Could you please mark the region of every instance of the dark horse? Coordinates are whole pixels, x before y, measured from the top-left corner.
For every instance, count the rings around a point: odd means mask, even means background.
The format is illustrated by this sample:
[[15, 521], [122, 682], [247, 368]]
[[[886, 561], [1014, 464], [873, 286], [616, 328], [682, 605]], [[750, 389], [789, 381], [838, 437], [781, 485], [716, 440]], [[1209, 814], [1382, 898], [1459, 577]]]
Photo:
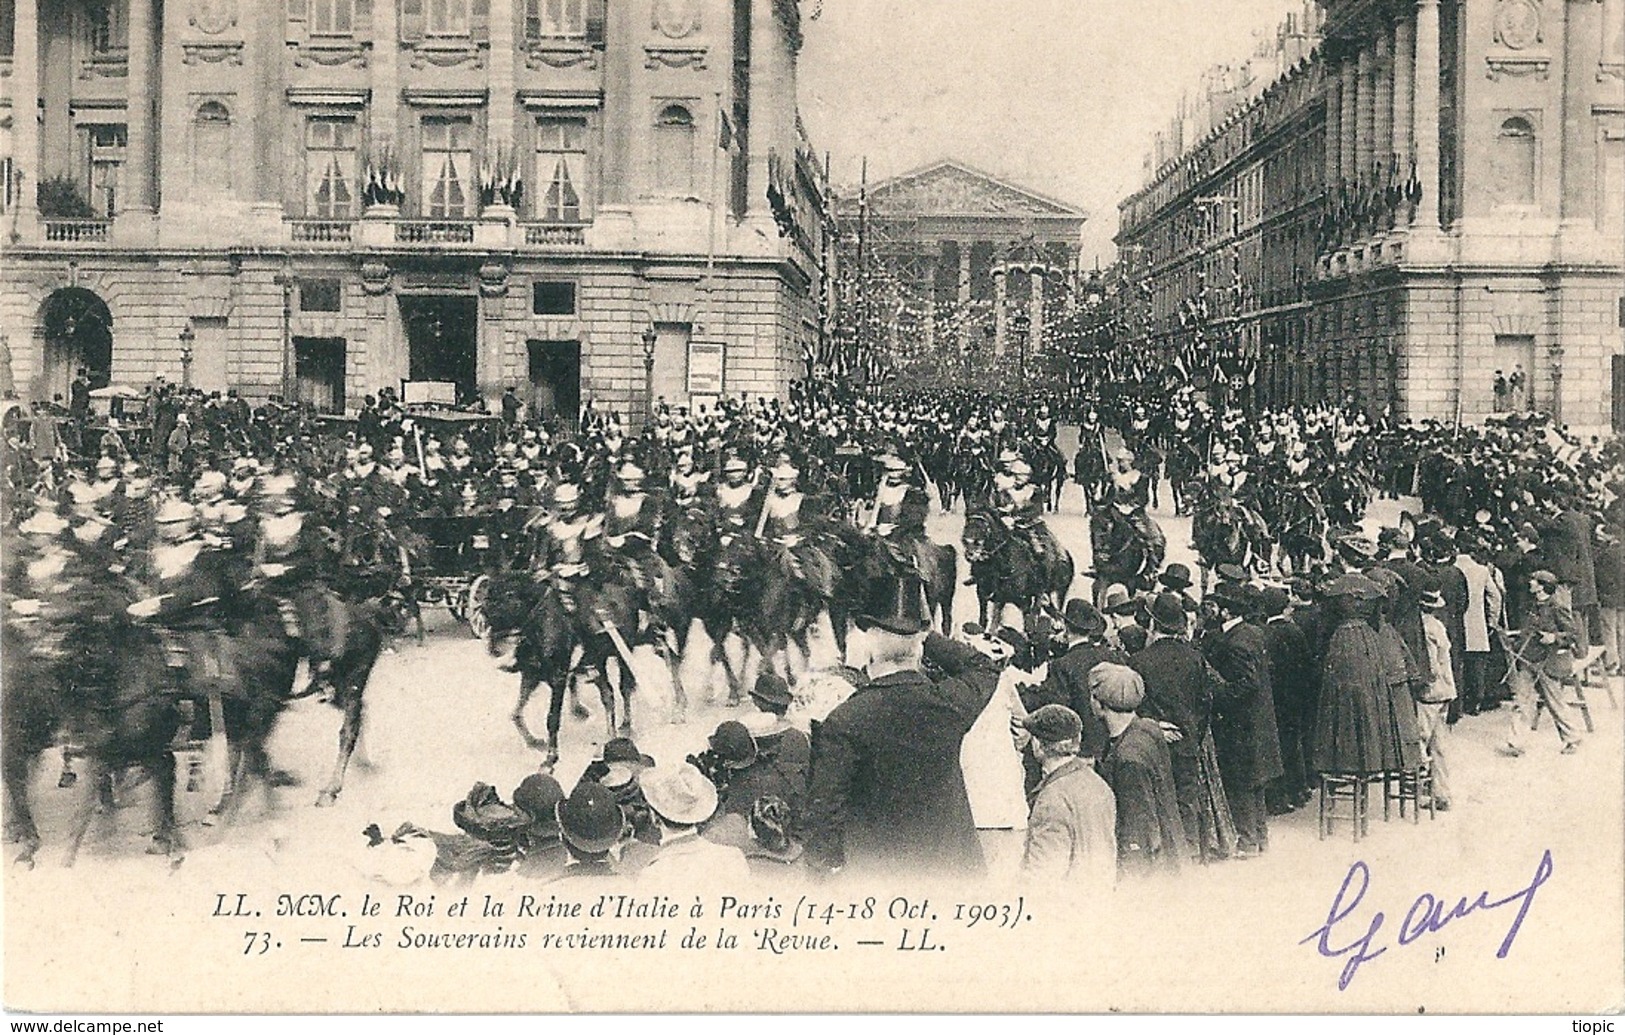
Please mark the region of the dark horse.
[[1217, 490], [1210, 484], [1196, 483], [1202, 487], [1192, 501], [1192, 529], [1193, 545], [1198, 555], [1202, 590], [1206, 590], [1210, 571], [1222, 564], [1234, 564], [1249, 570], [1267, 562], [1270, 551], [1269, 533], [1261, 516], [1225, 491]]
[[[803, 667], [810, 652], [810, 633], [835, 596], [837, 569], [826, 548], [817, 546], [799, 552], [778, 543], [737, 535], [722, 543], [713, 577], [715, 590], [711, 601], [729, 630], [738, 634], [747, 648], [742, 667], [736, 670], [723, 651], [723, 659], [730, 686], [730, 703], [736, 702], [750, 672], [750, 650], [791, 682], [799, 678], [798, 664]], [[789, 654], [793, 647], [800, 653], [795, 662]]]
[[1162, 565], [1166, 552], [1166, 537], [1141, 507], [1126, 513], [1117, 505], [1100, 506], [1091, 517], [1091, 541], [1093, 558], [1095, 598], [1098, 604], [1106, 588], [1115, 583], [1123, 585], [1133, 593], [1149, 589]]
[[[520, 570], [494, 575], [485, 611], [491, 627], [488, 647], [495, 656], [507, 641], [516, 637], [514, 663], [520, 675], [520, 692], [511, 718], [528, 747], [546, 751], [549, 763], [557, 760], [563, 701], [581, 675], [590, 673], [599, 687], [609, 737], [631, 735], [631, 671], [621, 671], [618, 645], [613, 641], [616, 634], [629, 646], [628, 634], [636, 634], [637, 609], [628, 592], [614, 583], [566, 590], [553, 578], [537, 579]], [[524, 710], [536, 689], [545, 682], [551, 693], [545, 739], [535, 738], [524, 719]], [[623, 700], [617, 725], [617, 688]]]
[[1067, 464], [1064, 456], [1054, 443], [1047, 443], [1032, 453], [1032, 481], [1039, 489], [1044, 499], [1046, 510], [1052, 513], [1058, 511], [1062, 494], [1068, 477]]
[[1003, 606], [1013, 604], [1025, 614], [1031, 614], [1041, 602], [1058, 611], [1076, 573], [1073, 560], [1067, 551], [1059, 549], [1051, 564], [1047, 564], [1025, 537], [1006, 529], [994, 516], [978, 512], [967, 518], [962, 536], [962, 545], [978, 595], [978, 619], [989, 632], [1001, 628]]
[[685, 658], [695, 622], [700, 622], [712, 644], [711, 668], [725, 659], [722, 645], [731, 625], [731, 616], [713, 602], [715, 591], [713, 578], [720, 541], [712, 521], [702, 508], [693, 507], [680, 510], [663, 524], [659, 554], [666, 563], [663, 591], [655, 595], [653, 610], [658, 636], [654, 644], [668, 664], [674, 695], [673, 723], [682, 721], [689, 701], [680, 677], [681, 662]]
[[[109, 803], [114, 775], [138, 767], [151, 775], [156, 818], [154, 851], [177, 855], [181, 842], [175, 825], [176, 739], [189, 713], [194, 737], [206, 730], [228, 744], [223, 792], [210, 814], [232, 819], [251, 780], [270, 788], [289, 780], [270, 765], [266, 744], [290, 698], [301, 650], [286, 632], [273, 601], [251, 593], [237, 598], [219, 640], [219, 668], [206, 674], [204, 660], [192, 652], [185, 657], [185, 669], [172, 669], [163, 633], [114, 609], [86, 623], [92, 637], [80, 641], [76, 665], [56, 669], [24, 660], [26, 678], [6, 678], [4, 762], [11, 833], [26, 846], [21, 858], [29, 862], [40, 843], [27, 798], [28, 776], [38, 755], [68, 729], [81, 740], [91, 791], [77, 815], [66, 858], [71, 865], [99, 803]], [[317, 803], [329, 804], [341, 789], [343, 773], [359, 732], [361, 695], [379, 650], [376, 628], [358, 621], [351, 646], [333, 668], [346, 718], [334, 775]]]
[[903, 573], [918, 575], [924, 584], [928, 614], [937, 631], [949, 633], [953, 618], [953, 603], [959, 579], [959, 553], [953, 545], [936, 543], [928, 539], [905, 545], [896, 545], [863, 530], [845, 524], [834, 526], [829, 537], [829, 552], [841, 573], [841, 583], [829, 610], [838, 648], [844, 652], [851, 619], [868, 603], [885, 604], [885, 586]]

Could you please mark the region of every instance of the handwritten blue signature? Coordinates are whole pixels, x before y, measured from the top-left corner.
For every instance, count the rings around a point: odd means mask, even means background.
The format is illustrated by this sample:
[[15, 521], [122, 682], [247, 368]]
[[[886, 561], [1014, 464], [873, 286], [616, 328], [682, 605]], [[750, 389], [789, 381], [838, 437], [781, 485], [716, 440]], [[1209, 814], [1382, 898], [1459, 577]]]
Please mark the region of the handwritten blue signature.
[[[1496, 954], [1497, 958], [1506, 958], [1539, 888], [1552, 878], [1553, 865], [1550, 849], [1544, 851], [1530, 884], [1514, 893], [1492, 901], [1488, 891], [1482, 891], [1471, 902], [1463, 896], [1447, 909], [1447, 899], [1425, 892], [1416, 898], [1399, 926], [1397, 944], [1403, 948], [1427, 934], [1438, 932], [1453, 920], [1483, 909], [1492, 909], [1518, 903], [1518, 910]], [[1371, 874], [1366, 862], [1356, 861], [1350, 868], [1332, 902], [1325, 924], [1301, 940], [1300, 945], [1316, 940], [1318, 953], [1327, 958], [1348, 957], [1338, 981], [1339, 991], [1347, 988], [1361, 965], [1377, 958], [1387, 951], [1388, 946], [1376, 944], [1376, 938], [1387, 917], [1382, 911], [1374, 912], [1364, 933], [1339, 946], [1333, 944], [1334, 929], [1352, 914], [1370, 886]]]

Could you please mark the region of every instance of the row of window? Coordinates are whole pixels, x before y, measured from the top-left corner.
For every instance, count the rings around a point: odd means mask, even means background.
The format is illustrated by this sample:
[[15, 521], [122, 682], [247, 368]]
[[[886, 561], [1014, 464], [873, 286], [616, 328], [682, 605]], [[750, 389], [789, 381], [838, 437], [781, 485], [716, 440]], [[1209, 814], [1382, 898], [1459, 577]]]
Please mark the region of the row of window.
[[[424, 37], [463, 38], [486, 35], [492, 14], [492, 0], [287, 0], [289, 26], [302, 26], [311, 36], [344, 37], [369, 33], [373, 2], [398, 3], [398, 31], [406, 41]], [[522, 0], [523, 33], [526, 41], [555, 40], [597, 41], [602, 40], [605, 0]], [[109, 0], [121, 4], [128, 0]]]
[[[532, 284], [532, 313], [539, 316], [568, 317], [577, 314], [577, 284], [573, 281], [538, 281]], [[330, 314], [342, 312], [342, 281], [336, 278], [302, 277], [297, 280], [298, 307], [301, 312]]]
[[[398, 3], [398, 22], [403, 39], [427, 36], [454, 38], [471, 36], [490, 23], [491, 0], [287, 0], [287, 16], [290, 26], [297, 25], [313, 37], [350, 37], [369, 32], [373, 3]], [[518, 0], [522, 5], [524, 39], [532, 42], [550, 40], [602, 42], [605, 0]], [[117, 55], [128, 51], [129, 0], [82, 0], [74, 34], [96, 55]], [[15, 0], [0, 0], [0, 55], [12, 54], [15, 30]]]
[[[545, 223], [578, 224], [591, 220], [589, 181], [592, 133], [586, 116], [544, 116], [535, 121], [534, 149], [528, 167], [518, 170], [525, 187], [520, 199], [528, 217]], [[403, 185], [410, 212], [427, 219], [460, 219], [478, 216], [480, 201], [478, 128], [473, 117], [432, 115], [421, 119], [419, 176], [415, 191]], [[307, 118], [304, 129], [304, 215], [320, 219], [349, 219], [359, 215], [367, 182], [362, 125], [355, 114], [319, 114]], [[661, 109], [654, 128], [654, 188], [663, 193], [688, 196], [695, 190], [696, 126], [690, 109], [674, 104]], [[202, 192], [232, 190], [232, 115], [223, 102], [210, 100], [194, 112], [191, 143], [193, 186]], [[118, 211], [118, 182], [125, 158], [126, 128], [124, 124], [82, 125], [81, 150], [86, 162], [80, 180], [96, 215], [109, 218]]]

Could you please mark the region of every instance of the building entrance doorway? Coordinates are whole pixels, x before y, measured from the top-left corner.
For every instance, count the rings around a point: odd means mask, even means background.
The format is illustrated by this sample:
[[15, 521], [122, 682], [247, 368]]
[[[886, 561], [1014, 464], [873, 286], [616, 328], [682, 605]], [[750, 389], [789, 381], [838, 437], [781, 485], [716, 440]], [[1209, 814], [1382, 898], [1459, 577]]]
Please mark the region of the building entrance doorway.
[[92, 389], [106, 386], [111, 379], [113, 343], [111, 315], [105, 303], [95, 293], [83, 288], [71, 287], [58, 290], [47, 298], [42, 308], [40, 321], [44, 339], [43, 383], [36, 387], [38, 397], [46, 400], [59, 393], [66, 399], [69, 387], [79, 369], [85, 369]]
[[580, 405], [580, 344], [576, 341], [554, 341], [530, 340], [527, 347], [530, 390], [530, 412], [573, 429], [578, 421]]
[[436, 381], [455, 383], [459, 404], [478, 400], [477, 362], [478, 320], [476, 297], [452, 295], [402, 296], [400, 300], [402, 322], [409, 346], [409, 379], [413, 381]]
[[345, 409], [345, 392], [346, 340], [342, 338], [294, 337], [296, 387], [296, 401], [313, 406], [320, 413], [343, 413]]

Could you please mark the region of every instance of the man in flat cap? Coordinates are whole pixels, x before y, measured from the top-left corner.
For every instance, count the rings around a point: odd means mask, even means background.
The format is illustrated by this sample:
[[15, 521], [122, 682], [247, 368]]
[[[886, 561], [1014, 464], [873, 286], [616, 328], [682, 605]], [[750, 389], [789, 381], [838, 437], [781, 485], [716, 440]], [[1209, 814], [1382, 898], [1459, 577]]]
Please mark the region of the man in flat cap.
[[1117, 809], [1111, 788], [1078, 753], [1083, 729], [1079, 715], [1065, 705], [1049, 704], [1029, 715], [1022, 725], [1044, 774], [1032, 798], [1022, 868], [1024, 877], [1033, 881], [1074, 884], [1089, 889], [1105, 889], [1115, 884], [1118, 854], [1116, 837]]
[[1512, 637], [1514, 708], [1509, 721], [1507, 742], [1501, 749], [1503, 754], [1521, 755], [1541, 704], [1549, 711], [1563, 745], [1560, 753], [1573, 755], [1581, 740], [1565, 696], [1562, 682], [1573, 674], [1575, 653], [1584, 642], [1573, 612], [1556, 598], [1560, 580], [1549, 571], [1539, 570], [1528, 577], [1528, 600], [1521, 629]]
[[1136, 715], [1146, 693], [1140, 675], [1129, 666], [1103, 662], [1090, 672], [1092, 708], [1105, 720], [1111, 739], [1096, 768], [1112, 790], [1116, 801], [1118, 858], [1122, 873], [1137, 875], [1178, 871], [1187, 847], [1173, 780], [1168, 748], [1162, 729], [1156, 722]]

